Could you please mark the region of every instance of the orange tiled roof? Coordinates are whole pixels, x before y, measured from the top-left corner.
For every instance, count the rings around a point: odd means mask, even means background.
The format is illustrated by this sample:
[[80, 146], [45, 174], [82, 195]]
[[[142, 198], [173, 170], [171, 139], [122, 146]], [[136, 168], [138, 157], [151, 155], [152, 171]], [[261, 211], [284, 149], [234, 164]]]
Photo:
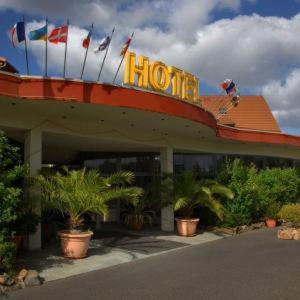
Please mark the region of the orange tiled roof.
[[[226, 114], [219, 119], [219, 123], [221, 124], [233, 126], [238, 128], [269, 131], [276, 132], [281, 132], [281, 131], [264, 97], [260, 96], [251, 96], [247, 95], [241, 97], [238, 105], [229, 110]], [[211, 111], [215, 116], [218, 114], [220, 108], [225, 106], [229, 104], [229, 99], [225, 96], [199, 96], [202, 102], [202, 106], [207, 110]]]

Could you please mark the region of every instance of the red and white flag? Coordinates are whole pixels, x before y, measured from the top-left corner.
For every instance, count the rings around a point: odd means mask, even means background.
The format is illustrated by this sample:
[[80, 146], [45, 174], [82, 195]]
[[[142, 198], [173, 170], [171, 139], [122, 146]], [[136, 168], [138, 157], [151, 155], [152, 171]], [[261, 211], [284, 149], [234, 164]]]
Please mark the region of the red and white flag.
[[65, 26], [58, 27], [54, 29], [53, 29], [48, 37], [49, 42], [56, 44], [61, 43], [67, 43], [68, 33], [68, 25], [63, 25]]
[[122, 48], [120, 55], [120, 56], [124, 56], [126, 53], [129, 47], [132, 40], [132, 36], [131, 38], [130, 36]]

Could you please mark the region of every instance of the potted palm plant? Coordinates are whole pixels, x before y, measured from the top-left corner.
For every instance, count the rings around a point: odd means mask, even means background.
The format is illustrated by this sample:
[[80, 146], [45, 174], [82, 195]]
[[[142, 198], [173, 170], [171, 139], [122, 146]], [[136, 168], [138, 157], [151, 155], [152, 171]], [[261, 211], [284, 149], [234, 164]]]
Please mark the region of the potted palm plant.
[[133, 230], [141, 230], [144, 224], [148, 224], [148, 225], [152, 226], [152, 223], [155, 213], [152, 209], [151, 211], [150, 206], [149, 199], [146, 194], [139, 199], [133, 199], [130, 201], [126, 201], [125, 204], [125, 209], [122, 214], [124, 218], [124, 224]]
[[134, 181], [134, 174], [130, 172], [119, 172], [107, 177], [103, 177], [95, 170], [88, 171], [85, 169], [71, 171], [64, 167], [64, 174], [58, 172], [54, 175], [50, 176], [42, 175], [38, 176], [37, 180], [41, 188], [41, 194], [43, 201], [50, 207], [58, 210], [64, 215], [68, 217], [68, 230], [59, 231], [59, 235], [61, 242], [61, 248], [64, 256], [68, 258], [82, 258], [86, 256], [90, 239], [93, 234], [93, 232], [84, 228], [84, 214], [89, 213], [96, 213], [105, 216], [108, 214], [108, 202], [114, 199], [130, 199], [135, 198], [142, 194], [142, 189], [135, 187], [127, 187]]
[[194, 208], [201, 206], [206, 207], [215, 214], [218, 218], [222, 220], [225, 214], [225, 208], [216, 198], [217, 195], [221, 195], [231, 199], [233, 198], [233, 192], [228, 188], [212, 180], [201, 181], [197, 180], [195, 174], [191, 172], [185, 172], [174, 178], [174, 210], [178, 212], [181, 217], [177, 218], [176, 219], [178, 234], [182, 236], [193, 236], [195, 235], [199, 218], [193, 218], [193, 214]]

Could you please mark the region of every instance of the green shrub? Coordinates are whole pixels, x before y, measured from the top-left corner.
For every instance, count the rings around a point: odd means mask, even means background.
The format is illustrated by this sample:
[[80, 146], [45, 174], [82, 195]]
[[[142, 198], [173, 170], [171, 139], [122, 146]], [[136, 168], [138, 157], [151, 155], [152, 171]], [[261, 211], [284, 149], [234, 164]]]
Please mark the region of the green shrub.
[[289, 204], [283, 205], [278, 215], [280, 219], [292, 222], [295, 226], [300, 226], [300, 204], [296, 204]]
[[23, 191], [17, 184], [20, 179], [22, 179], [25, 173], [25, 169], [21, 162], [19, 151], [17, 147], [10, 145], [4, 133], [0, 131], [0, 260], [0, 268], [7, 272], [11, 272], [13, 270], [15, 253], [15, 247], [11, 240], [12, 228], [12, 224], [17, 218], [17, 209], [22, 197]]
[[252, 221], [267, 217], [275, 217], [283, 204], [297, 201], [297, 196], [299, 192], [300, 181], [297, 172], [294, 168], [286, 168], [284, 169], [278, 168], [258, 170], [254, 164], [247, 164], [238, 159], [233, 160], [235, 161], [227, 160], [222, 167], [218, 176], [218, 180], [229, 187], [233, 192], [235, 196], [233, 200], [229, 201], [224, 199], [224, 205], [227, 211], [224, 222], [225, 226], [237, 226], [251, 223]]
[[260, 171], [257, 178], [257, 182], [260, 187], [261, 185], [261, 192], [265, 194], [263, 195], [266, 200], [271, 199], [276, 201], [282, 204], [288, 204], [286, 203], [296, 202], [297, 198], [299, 183], [299, 178], [296, 169], [292, 168], [283, 168], [285, 169], [278, 168], [268, 169], [270, 168]]
[[218, 176], [218, 181], [230, 188], [234, 195], [234, 199], [230, 200], [223, 199], [226, 210], [226, 213], [223, 225], [228, 226], [235, 226], [249, 224], [255, 216], [257, 209], [257, 200], [259, 197], [259, 190], [256, 184], [256, 179], [258, 171], [256, 167], [253, 164], [249, 165], [244, 164], [241, 160], [235, 159], [234, 161], [226, 160]]
[[278, 214], [281, 208], [281, 204], [279, 202], [272, 200], [274, 201], [270, 201], [268, 207], [266, 208], [264, 216], [269, 219], [276, 219], [278, 218]]
[[4, 233], [0, 233], [0, 273], [1, 275], [1, 269], [10, 274], [14, 272], [15, 257], [15, 253], [16, 249], [15, 248], [15, 244], [6, 238], [8, 237], [3, 234]]

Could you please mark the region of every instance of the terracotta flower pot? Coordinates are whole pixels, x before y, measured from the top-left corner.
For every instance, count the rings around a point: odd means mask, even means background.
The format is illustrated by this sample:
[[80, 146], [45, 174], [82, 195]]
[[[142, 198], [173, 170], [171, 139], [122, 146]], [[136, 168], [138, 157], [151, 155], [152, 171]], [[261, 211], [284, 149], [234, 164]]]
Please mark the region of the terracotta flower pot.
[[268, 228], [275, 228], [276, 226], [276, 220], [274, 219], [266, 219], [266, 224]]
[[143, 226], [143, 222], [140, 221], [135, 219], [136, 218], [130, 218], [129, 222], [128, 223], [128, 227], [133, 230], [138, 231], [140, 231], [141, 230]]
[[60, 236], [61, 244], [61, 249], [64, 256], [64, 257], [69, 258], [75, 259], [82, 258], [86, 257], [89, 246], [90, 239], [93, 234], [91, 231], [79, 233], [72, 233], [69, 231], [61, 231], [58, 235]]
[[189, 237], [195, 236], [198, 222], [199, 222], [199, 218], [188, 219], [180, 218], [176, 218], [177, 227], [178, 233], [180, 236], [184, 236]]

